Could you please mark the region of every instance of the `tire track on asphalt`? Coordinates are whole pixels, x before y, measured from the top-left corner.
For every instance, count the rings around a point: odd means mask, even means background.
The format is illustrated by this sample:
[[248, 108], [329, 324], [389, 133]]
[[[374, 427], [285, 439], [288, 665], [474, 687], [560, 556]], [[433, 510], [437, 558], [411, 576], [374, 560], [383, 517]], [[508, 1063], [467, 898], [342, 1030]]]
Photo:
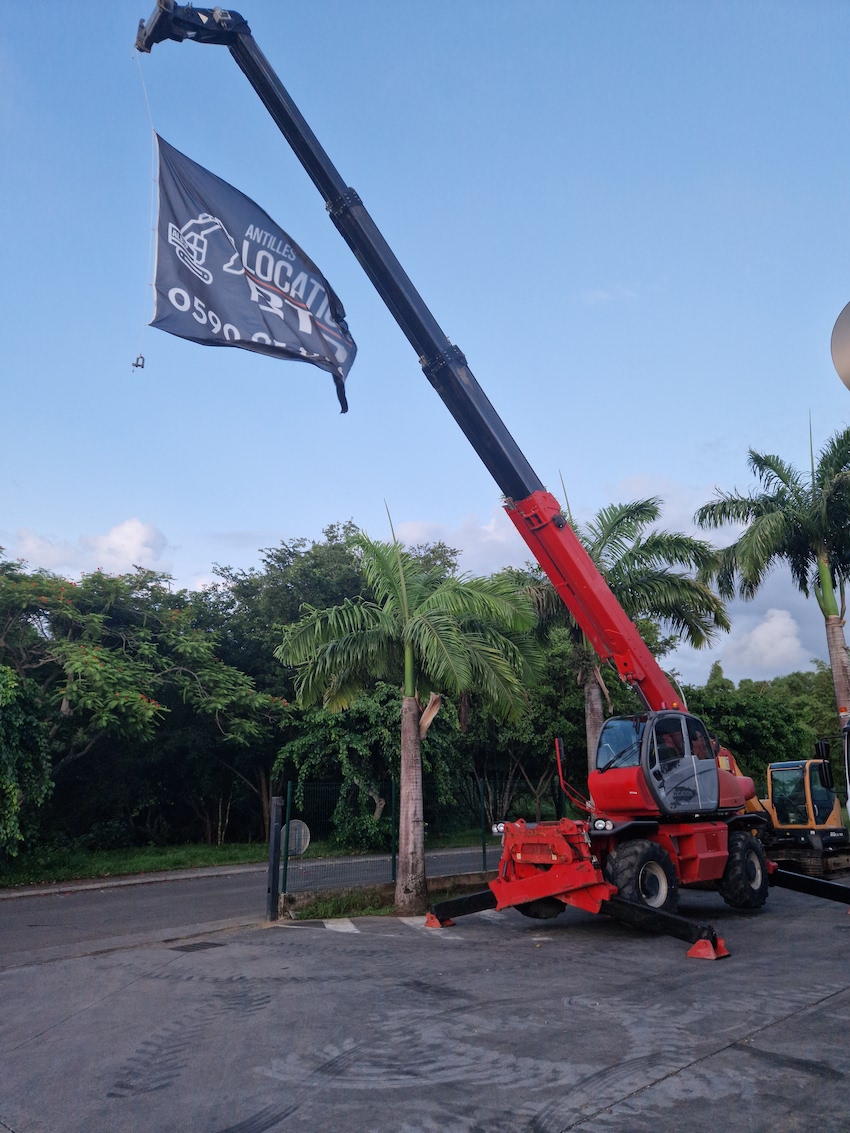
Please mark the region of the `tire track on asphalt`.
[[[807, 1002], [752, 1029], [745, 1034], [718, 1045], [713, 1049], [661, 1074], [637, 1088], [624, 1093], [616, 1099], [597, 1106], [593, 1111], [574, 1115], [576, 1119], [562, 1126], [563, 1116], [553, 1123], [558, 1110], [564, 1110], [575, 1090], [543, 1107], [527, 1126], [523, 1133], [571, 1133], [584, 1127], [615, 1107], [632, 1100], [660, 1085], [727, 1052], [744, 1049], [758, 1036], [773, 1028], [789, 1022], [806, 1013], [822, 1007], [850, 990], [850, 985], [844, 985], [825, 994], [818, 999]], [[606, 1074], [616, 1075], [617, 1066], [588, 1076], [576, 1085], [579, 1090], [606, 1080]], [[793, 1060], [804, 1065], [796, 1067], [802, 1069], [809, 1066], [809, 1060]], [[758, 1048], [749, 1048], [749, 1052], [755, 1054]], [[758, 1051], [762, 1055], [770, 1056], [770, 1052]]]

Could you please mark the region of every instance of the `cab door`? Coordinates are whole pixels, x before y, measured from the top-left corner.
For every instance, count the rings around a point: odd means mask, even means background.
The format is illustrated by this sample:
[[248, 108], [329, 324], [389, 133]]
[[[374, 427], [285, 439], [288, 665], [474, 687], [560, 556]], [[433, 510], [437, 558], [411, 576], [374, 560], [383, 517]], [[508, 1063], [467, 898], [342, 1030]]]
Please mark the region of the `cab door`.
[[659, 713], [653, 718], [651, 731], [644, 749], [644, 756], [648, 782], [663, 812], [669, 815], [690, 815], [715, 811], [719, 803], [719, 782], [716, 763], [705, 727], [697, 718], [679, 713]]

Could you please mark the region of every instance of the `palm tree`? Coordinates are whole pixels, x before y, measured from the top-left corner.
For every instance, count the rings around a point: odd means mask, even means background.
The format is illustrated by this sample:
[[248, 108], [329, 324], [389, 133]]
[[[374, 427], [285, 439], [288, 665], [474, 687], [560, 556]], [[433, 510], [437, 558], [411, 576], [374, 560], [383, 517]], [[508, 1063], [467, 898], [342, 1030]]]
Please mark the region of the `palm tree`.
[[446, 576], [445, 571], [429, 568], [398, 544], [377, 542], [360, 537], [363, 576], [376, 601], [348, 600], [328, 610], [305, 608], [302, 620], [286, 629], [283, 642], [275, 652], [279, 660], [296, 668], [296, 692], [300, 704], [321, 702], [329, 710], [345, 709], [374, 680], [398, 681], [402, 691], [399, 833], [396, 905], [400, 912], [420, 913], [428, 903], [424, 863], [421, 742], [440, 707], [442, 694], [477, 690], [501, 717], [518, 716], [525, 706], [525, 684], [537, 673], [539, 649], [530, 633], [537, 621], [531, 600], [504, 579]]
[[748, 463], [760, 486], [746, 495], [722, 492], [696, 512], [696, 523], [707, 529], [735, 523], [746, 527], [735, 543], [721, 551], [716, 576], [720, 594], [730, 599], [736, 592], [746, 600], [752, 599], [771, 568], [781, 561], [789, 566], [795, 586], [808, 597], [813, 592], [824, 618], [828, 650], [837, 706], [842, 726], [850, 719], [850, 676], [844, 632], [845, 586], [850, 570], [850, 427], [836, 433], [821, 450], [816, 463], [810, 439], [811, 471], [808, 477], [777, 456], [749, 450]]
[[[566, 518], [627, 615], [634, 620], [645, 619], [662, 622], [678, 637], [698, 648], [708, 645], [719, 630], [730, 629], [723, 603], [703, 579], [715, 564], [716, 552], [708, 543], [686, 534], [645, 530], [660, 518], [661, 502], [657, 496], [622, 504], [613, 504], [599, 510], [592, 521], [583, 526], [576, 523], [568, 511]], [[585, 639], [579, 657], [579, 681], [584, 687], [588, 769], [592, 771], [598, 736], [604, 720], [603, 696], [609, 696], [595, 655]], [[566, 612], [554, 588], [546, 581], [534, 595], [543, 624], [565, 619]]]

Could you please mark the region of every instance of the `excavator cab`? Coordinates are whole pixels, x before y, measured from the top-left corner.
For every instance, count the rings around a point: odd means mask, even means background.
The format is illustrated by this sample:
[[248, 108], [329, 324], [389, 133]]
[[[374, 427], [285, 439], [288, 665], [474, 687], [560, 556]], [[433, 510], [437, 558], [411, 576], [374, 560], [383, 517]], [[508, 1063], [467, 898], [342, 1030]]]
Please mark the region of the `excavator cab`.
[[686, 713], [663, 711], [631, 717], [613, 717], [606, 721], [599, 736], [594, 773], [589, 776], [589, 786], [596, 810], [613, 815], [657, 815], [682, 818], [713, 813], [720, 809], [720, 786], [718, 769], [707, 731], [699, 719]]
[[840, 826], [840, 806], [835, 792], [831, 768], [828, 757], [828, 744], [826, 756], [811, 760], [798, 760], [774, 763], [769, 768], [767, 806], [774, 812], [777, 825], [818, 828], [826, 826]]

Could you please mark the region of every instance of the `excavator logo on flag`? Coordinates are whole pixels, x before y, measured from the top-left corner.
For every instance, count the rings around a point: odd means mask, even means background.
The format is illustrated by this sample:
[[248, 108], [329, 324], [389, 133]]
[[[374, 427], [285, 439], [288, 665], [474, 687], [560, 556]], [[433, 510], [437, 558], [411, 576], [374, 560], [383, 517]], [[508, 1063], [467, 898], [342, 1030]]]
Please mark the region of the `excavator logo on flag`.
[[224, 270], [232, 274], [242, 274], [244, 270], [234, 240], [219, 219], [207, 213], [201, 213], [197, 218], [189, 221], [180, 228], [174, 223], [168, 223], [168, 243], [174, 247], [178, 259], [187, 267], [203, 282], [209, 285], [213, 280], [212, 272], [205, 266], [210, 243], [208, 236], [218, 230], [222, 232], [233, 249], [233, 254], [228, 262], [224, 264]]

